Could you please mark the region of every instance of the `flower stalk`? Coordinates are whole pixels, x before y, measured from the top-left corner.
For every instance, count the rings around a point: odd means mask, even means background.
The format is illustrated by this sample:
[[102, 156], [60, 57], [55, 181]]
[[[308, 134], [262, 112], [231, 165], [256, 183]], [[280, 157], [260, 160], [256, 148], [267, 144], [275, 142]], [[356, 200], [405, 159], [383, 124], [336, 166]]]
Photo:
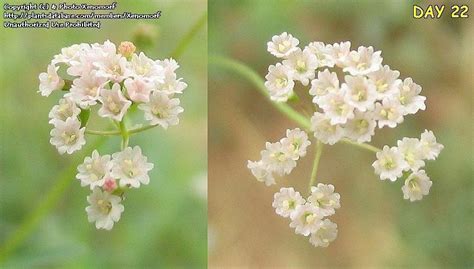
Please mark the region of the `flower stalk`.
[[128, 146], [129, 138], [129, 134], [125, 124], [125, 120], [123, 118], [123, 120], [119, 122], [120, 132], [122, 137], [121, 146], [121, 150], [123, 150]]
[[318, 168], [324, 145], [318, 140], [316, 143], [316, 149], [314, 161], [310, 179], [309, 186], [309, 191], [311, 194], [311, 187], [315, 185], [316, 181]]

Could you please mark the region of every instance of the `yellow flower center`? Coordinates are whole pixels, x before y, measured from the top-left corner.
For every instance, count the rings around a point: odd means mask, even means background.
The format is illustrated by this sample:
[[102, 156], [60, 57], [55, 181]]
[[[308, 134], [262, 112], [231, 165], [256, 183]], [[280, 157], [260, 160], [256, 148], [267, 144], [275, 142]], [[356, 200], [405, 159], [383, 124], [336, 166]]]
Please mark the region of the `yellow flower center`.
[[277, 87], [282, 88], [287, 86], [288, 82], [289, 81], [285, 78], [278, 78], [275, 80]]
[[62, 135], [61, 135], [66, 145], [67, 144], [73, 144], [75, 141], [76, 143], [77, 137], [75, 133], [71, 133], [63, 132]]
[[112, 207], [111, 203], [108, 201], [101, 199], [100, 198], [97, 202], [97, 204], [101, 213], [106, 214], [107, 214], [111, 211]]
[[386, 91], [388, 87], [388, 84], [382, 79], [378, 79], [380, 80], [377, 80], [375, 84], [376, 84], [377, 90], [378, 92], [382, 92], [382, 93]]
[[298, 72], [302, 72], [306, 71], [306, 64], [305, 62], [301, 60], [297, 60], [296, 64], [296, 68]]

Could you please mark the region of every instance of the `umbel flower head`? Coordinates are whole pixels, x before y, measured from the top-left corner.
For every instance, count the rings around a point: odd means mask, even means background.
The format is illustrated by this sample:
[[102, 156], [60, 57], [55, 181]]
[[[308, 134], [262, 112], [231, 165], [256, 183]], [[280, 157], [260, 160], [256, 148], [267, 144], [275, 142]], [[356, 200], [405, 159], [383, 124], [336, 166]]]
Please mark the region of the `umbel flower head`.
[[275, 184], [274, 175], [282, 176], [286, 174], [290, 174], [292, 170], [296, 167], [296, 161], [305, 156], [307, 147], [311, 144], [306, 133], [298, 128], [286, 131], [287, 136], [283, 138], [279, 141], [274, 143], [266, 142], [266, 149], [261, 151], [261, 160], [257, 161], [248, 161], [247, 167], [251, 170], [252, 174], [256, 177], [258, 181], [264, 182], [267, 186]]
[[274, 200], [272, 205], [275, 209], [276, 213], [281, 216], [286, 218], [290, 218], [290, 228], [294, 228], [296, 234], [310, 237], [309, 242], [315, 246], [327, 247], [330, 242], [334, 241], [337, 235], [337, 225], [325, 218], [334, 214], [336, 209], [340, 208], [340, 195], [334, 192], [334, 186], [330, 184], [325, 184], [319, 183], [317, 187], [312, 186], [310, 196], [304, 199], [300, 193], [291, 188], [281, 188], [280, 191], [274, 194]]
[[[352, 49], [350, 41], [328, 44], [318, 41], [310, 42], [305, 46], [300, 46], [300, 41], [291, 34], [285, 32], [274, 36], [267, 44], [267, 51], [277, 58], [277, 62], [269, 65], [264, 84], [271, 101], [277, 103], [279, 110], [301, 125], [302, 129], [296, 128], [287, 131], [287, 136], [276, 142], [265, 142], [265, 148], [260, 153], [262, 159], [255, 161], [248, 161], [247, 166], [256, 179], [268, 186], [277, 184], [276, 177], [287, 176], [295, 169], [299, 159], [305, 156], [309, 146], [313, 143], [316, 152], [309, 186], [310, 196], [304, 197], [292, 187], [281, 188], [274, 196], [273, 206], [277, 214], [291, 219], [290, 227], [294, 228], [296, 233], [310, 237], [310, 243], [315, 246], [326, 247], [337, 237], [338, 226], [325, 217], [333, 215], [340, 206], [340, 195], [334, 192], [334, 185], [320, 183], [315, 186], [323, 144], [333, 145], [339, 142], [356, 146], [374, 152], [376, 159], [372, 164], [376, 175], [382, 180], [396, 181], [402, 177], [405, 183], [402, 189], [404, 199], [412, 201], [420, 200], [428, 194], [432, 183], [424, 169], [425, 161], [436, 159], [444, 146], [438, 143], [432, 131], [426, 131], [418, 138], [404, 138], [398, 141], [396, 146], [385, 146], [381, 149], [369, 144], [377, 129], [386, 128], [395, 128], [404, 121], [404, 117], [426, 109], [426, 97], [421, 95], [422, 87], [409, 77], [403, 77], [400, 72], [383, 63], [382, 53], [371, 46], [362, 46]], [[307, 109], [302, 113], [297, 112], [294, 105], [281, 104], [291, 100], [292, 104], [298, 101], [299, 90], [294, 90], [306, 86], [315, 110], [310, 111], [311, 118], [305, 117], [308, 113]], [[315, 142], [310, 142], [308, 132], [313, 134]]]
[[404, 171], [407, 176], [405, 180], [405, 184], [402, 188], [404, 199], [409, 199], [411, 202], [421, 200], [423, 196], [428, 194], [432, 184], [432, 182], [424, 170], [419, 170], [425, 166], [425, 160], [434, 160], [445, 146], [437, 143], [432, 131], [425, 130], [421, 135], [420, 139], [416, 138], [405, 138], [397, 141], [397, 147], [392, 147], [384, 146], [384, 151], [376, 153], [377, 159], [373, 164], [376, 174], [379, 174], [382, 180], [388, 178], [393, 181], [402, 176]]
[[[163, 129], [179, 124], [179, 114], [183, 112], [178, 95], [183, 93], [187, 85], [177, 74], [180, 65], [173, 59], [153, 60], [142, 52], [137, 52], [134, 44], [127, 41], [121, 43], [118, 47], [110, 41], [106, 41], [102, 44], [97, 43], [91, 44], [81, 43], [62, 48], [60, 53], [54, 56], [46, 71], [39, 75], [39, 92], [43, 97], [63, 93], [62, 97], [49, 113], [49, 122], [52, 126], [50, 143], [55, 146], [60, 154], [71, 154], [82, 149], [86, 142], [85, 135], [118, 135], [122, 136], [121, 151], [102, 155], [95, 149], [77, 168], [78, 172], [76, 176], [82, 186], [91, 189], [92, 193], [87, 199], [90, 205], [86, 209], [90, 222], [95, 222], [97, 228], [110, 230], [119, 219], [124, 209], [122, 203], [125, 192], [130, 188], [137, 188], [150, 182], [149, 173], [154, 165], [148, 162], [139, 146], [129, 147], [129, 136], [160, 125]], [[98, 116], [109, 119], [117, 126], [117, 130], [98, 131], [89, 129], [88, 124], [91, 112], [97, 112]], [[125, 119], [136, 106], [143, 112], [143, 121], [150, 125], [128, 128]], [[296, 141], [294, 151], [305, 151], [298, 145], [300, 135], [294, 134]]]

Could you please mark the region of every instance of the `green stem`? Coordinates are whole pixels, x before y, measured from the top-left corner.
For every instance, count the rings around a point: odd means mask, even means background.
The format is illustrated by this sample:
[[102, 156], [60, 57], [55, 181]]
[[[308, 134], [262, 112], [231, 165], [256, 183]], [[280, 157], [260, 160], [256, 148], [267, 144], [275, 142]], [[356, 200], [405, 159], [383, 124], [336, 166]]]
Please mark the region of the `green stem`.
[[106, 131], [90, 130], [86, 129], [85, 132], [87, 134], [103, 136], [122, 135], [120, 131]]
[[137, 128], [129, 130], [128, 133], [130, 134], [134, 134], [142, 132], [155, 127], [159, 125], [157, 124], [155, 125], [149, 125], [142, 127]]
[[123, 118], [122, 121], [119, 122], [120, 131], [122, 138], [121, 146], [121, 150], [123, 150], [128, 146], [129, 138], [129, 133], [126, 127], [125, 122], [125, 118]]
[[[86, 129], [85, 133], [88, 134], [92, 135], [107, 136], [122, 135], [122, 133], [120, 130], [110, 131], [104, 131], [92, 130], [88, 130]], [[135, 128], [136, 129], [129, 129], [128, 132], [129, 135], [134, 134], [136, 134], [153, 128], [159, 125], [147, 125], [147, 126]]]
[[185, 35], [181, 40], [177, 47], [175, 48], [171, 54], [172, 59], [173, 58], [177, 58], [184, 52], [186, 48], [194, 37], [199, 31], [202, 26], [207, 22], [207, 12], [205, 12], [192, 27]]
[[314, 186], [314, 185], [316, 181], [319, 164], [323, 149], [323, 144], [318, 140], [316, 143], [316, 149], [313, 167], [312, 170], [309, 185], [309, 192], [311, 192], [311, 187]]
[[372, 145], [364, 143], [360, 143], [354, 142], [346, 138], [344, 138], [339, 141], [346, 144], [348, 144], [364, 149], [371, 151], [376, 153], [382, 150], [382, 149], [376, 147]]
[[274, 107], [308, 131], [310, 128], [310, 121], [306, 117], [302, 115], [285, 103], [279, 102], [275, 102], [270, 100], [268, 91], [264, 85], [264, 82], [258, 74], [254, 71], [245, 65], [239, 62], [232, 59], [227, 58], [220, 56], [209, 56], [209, 63], [213, 64], [217, 66], [222, 67], [235, 72], [245, 78], [255, 86], [259, 91], [262, 94], [267, 98]]

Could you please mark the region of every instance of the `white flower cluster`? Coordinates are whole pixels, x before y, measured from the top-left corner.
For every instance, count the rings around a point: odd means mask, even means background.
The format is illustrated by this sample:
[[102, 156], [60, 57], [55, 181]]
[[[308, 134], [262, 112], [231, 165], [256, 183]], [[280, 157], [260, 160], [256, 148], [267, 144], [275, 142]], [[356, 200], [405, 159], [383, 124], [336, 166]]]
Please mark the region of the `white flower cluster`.
[[330, 184], [324, 184], [320, 183], [316, 186], [311, 187], [311, 195], [305, 200], [300, 193], [291, 188], [281, 188], [279, 192], [274, 194], [274, 200], [272, 205], [275, 209], [278, 215], [291, 219], [290, 227], [295, 229], [295, 233], [310, 237], [309, 242], [315, 246], [327, 247], [329, 243], [335, 240], [337, 236], [337, 225], [328, 219], [323, 219], [334, 214], [336, 209], [340, 208], [340, 195], [334, 192], [334, 186]]
[[[318, 142], [310, 185], [315, 181], [322, 150], [319, 143], [332, 145], [342, 140], [363, 148], [376, 152], [377, 159], [372, 165], [382, 180], [388, 179], [394, 181], [403, 175], [407, 176], [402, 190], [405, 198], [411, 201], [421, 200], [423, 196], [428, 194], [432, 183], [423, 168], [426, 160], [435, 160], [444, 146], [436, 142], [433, 132], [425, 130], [420, 139], [414, 138], [404, 138], [397, 143], [397, 147], [385, 147], [381, 150], [363, 143], [370, 142], [377, 128], [387, 127], [394, 128], [404, 120], [404, 116], [426, 109], [425, 104], [426, 97], [420, 95], [421, 87], [410, 78], [400, 79], [400, 72], [382, 64], [381, 52], [369, 47], [361, 46], [352, 51], [350, 41], [326, 45], [322, 42], [312, 42], [303, 48], [298, 47], [300, 42], [289, 33], [273, 36], [266, 49], [282, 61], [268, 67], [265, 85], [273, 102], [286, 102], [295, 95], [296, 80], [303, 86], [308, 86], [315, 111], [310, 120], [309, 128]], [[277, 214], [291, 219], [290, 227], [295, 228], [295, 233], [310, 237], [312, 245], [325, 247], [337, 237], [337, 225], [324, 218], [335, 213], [335, 209], [340, 207], [338, 193], [334, 193], [334, 185], [317, 184], [317, 187], [311, 186], [311, 194], [306, 200], [292, 188], [282, 188], [274, 196], [273, 206]], [[276, 143], [267, 142], [265, 150], [261, 151], [261, 161], [248, 161], [247, 166], [258, 180], [268, 185], [275, 184], [274, 175], [289, 174], [296, 165], [296, 160], [305, 155], [307, 147], [311, 144], [306, 133], [298, 129], [287, 130], [287, 137]], [[300, 138], [298, 142], [292, 142], [296, 137]], [[337, 76], [343, 74], [343, 79]]]
[[[130, 107], [135, 105], [144, 112], [144, 118], [152, 126], [158, 125], [165, 129], [179, 123], [178, 115], [184, 111], [175, 95], [181, 94], [187, 86], [177, 75], [178, 64], [174, 59], [152, 60], [143, 53], [136, 54], [134, 45], [130, 42], [122, 42], [118, 48], [108, 40], [101, 44], [76, 44], [62, 49], [60, 54], [54, 56], [45, 73], [39, 75], [39, 92], [44, 96], [48, 96], [54, 91], [64, 91], [64, 95], [49, 113], [50, 122], [53, 126], [50, 142], [57, 148], [60, 154], [70, 154], [81, 149], [86, 142], [84, 137], [90, 112], [95, 105], [101, 105], [96, 111], [100, 117], [109, 118], [120, 126]], [[142, 184], [148, 184], [150, 180], [148, 173], [153, 167], [153, 163], [148, 163], [139, 146], [127, 147], [128, 138], [123, 137], [125, 142], [123, 151], [101, 156], [95, 149], [90, 157], [85, 158], [83, 164], [79, 165], [77, 177], [81, 182], [81, 186], [89, 187], [92, 193], [86, 198], [90, 205], [86, 208], [89, 222], [95, 222], [96, 228], [110, 230], [119, 219], [125, 208], [121, 203], [124, 192], [127, 188], [138, 188]], [[61, 66], [65, 67], [64, 76], [58, 73]]]
[[[278, 102], [286, 102], [294, 93], [295, 81], [299, 81], [304, 86], [311, 84], [309, 92], [313, 97], [313, 102], [322, 112], [315, 112], [311, 120], [312, 129], [315, 137], [323, 143], [332, 145], [345, 137], [358, 143], [369, 142], [374, 134], [376, 125], [380, 128], [386, 126], [393, 128], [403, 121], [405, 115], [414, 114], [419, 110], [425, 110], [425, 97], [420, 95], [421, 87], [410, 78], [399, 79], [400, 72], [392, 69], [387, 65], [382, 65], [381, 51], [374, 51], [373, 47], [365, 47], [361, 46], [356, 50], [352, 50], [350, 41], [332, 44], [325, 44], [321, 42], [312, 42], [303, 49], [298, 47], [299, 41], [290, 34], [285, 33], [274, 37], [267, 44], [269, 52], [283, 61], [269, 67], [265, 85], [269, 92], [272, 100]], [[335, 68], [339, 68], [345, 75], [343, 81], [338, 78]]]
[[402, 189], [404, 195], [404, 199], [408, 199], [411, 201], [421, 200], [423, 196], [428, 194], [432, 183], [424, 170], [419, 170], [425, 166], [425, 160], [435, 160], [444, 147], [442, 144], [437, 143], [436, 138], [432, 131], [425, 130], [421, 135], [420, 139], [416, 138], [409, 138], [405, 137], [397, 142], [397, 147], [384, 146], [382, 151], [376, 153], [377, 160], [371, 165], [375, 168], [375, 173], [380, 176], [381, 181], [387, 179], [395, 182], [399, 177], [403, 176], [403, 172], [411, 171], [411, 174], [408, 176]]
[[83, 164], [78, 166], [78, 173], [75, 177], [81, 181], [81, 186], [90, 188], [93, 192], [87, 199], [90, 205], [86, 209], [89, 221], [95, 223], [97, 229], [105, 229], [110, 230], [119, 219], [125, 208], [120, 203], [122, 200], [121, 196], [113, 195], [124, 191], [123, 188], [139, 188], [141, 184], [147, 185], [150, 180], [148, 173], [153, 167], [153, 163], [147, 163], [147, 157], [143, 156], [140, 146], [135, 146], [134, 148], [128, 147], [122, 151], [109, 155], [100, 156], [96, 149], [93, 151], [92, 156], [85, 158]]
[[[176, 70], [180, 67], [174, 59], [155, 60], [149, 58], [142, 52], [137, 55], [133, 44], [129, 42], [122, 42], [118, 49], [111, 41], [107, 41], [102, 44], [76, 44], [62, 49], [60, 54], [56, 55], [49, 65], [46, 72], [39, 75], [40, 84], [39, 91], [43, 96], [48, 96], [54, 91], [64, 90], [66, 93], [58, 105], [54, 106], [49, 115], [50, 123], [55, 127], [51, 132], [51, 144], [57, 147], [60, 154], [66, 153], [70, 154], [80, 149], [85, 143], [84, 134], [86, 122], [80, 122], [79, 115], [97, 104], [101, 105], [97, 115], [101, 117], [109, 118], [116, 121], [121, 121], [129, 108], [134, 104], [138, 104], [138, 108], [144, 112], [144, 118], [152, 125], [159, 125], [164, 128], [179, 123], [178, 114], [184, 111], [178, 98], [174, 98], [175, 94], [180, 94], [187, 86], [181, 78], [177, 78]], [[65, 76], [61, 77], [58, 72], [62, 64], [66, 69], [65, 73], [71, 77], [69, 83], [65, 83]]]
[[272, 143], [268, 142], [266, 144], [266, 149], [261, 151], [261, 160], [257, 161], [249, 161], [247, 166], [258, 181], [264, 182], [268, 186], [275, 184], [274, 174], [281, 176], [290, 174], [292, 170], [296, 167], [296, 161], [301, 157], [306, 156], [306, 149], [311, 143], [308, 139], [308, 135], [303, 131], [298, 128], [286, 131], [286, 137], [282, 138], [279, 142]]

